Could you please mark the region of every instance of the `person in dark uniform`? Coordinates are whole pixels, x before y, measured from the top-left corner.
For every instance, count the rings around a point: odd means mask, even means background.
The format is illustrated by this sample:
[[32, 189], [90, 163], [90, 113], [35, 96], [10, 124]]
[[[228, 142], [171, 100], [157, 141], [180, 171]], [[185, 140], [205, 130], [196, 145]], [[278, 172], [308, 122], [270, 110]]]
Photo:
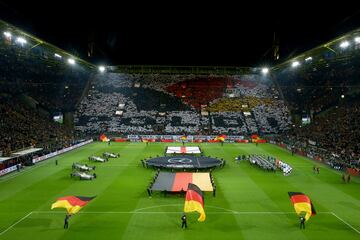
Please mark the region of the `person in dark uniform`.
[[181, 197], [182, 196], [185, 196], [186, 191], [182, 188], [180, 192]]
[[300, 229], [305, 229], [305, 218], [306, 217], [302, 216], [300, 218]]
[[68, 225], [69, 219], [71, 216], [71, 214], [66, 214], [64, 221], [64, 229], [68, 229]]
[[181, 216], [182, 224], [182, 228], [185, 228], [183, 227], [187, 228], [187, 221], [186, 216], [184, 213], [182, 217]]
[[150, 198], [152, 194], [152, 193], [150, 188], [147, 188], [147, 192], [149, 196]]
[[55, 165], [58, 165], [58, 160], [56, 158], [55, 162]]

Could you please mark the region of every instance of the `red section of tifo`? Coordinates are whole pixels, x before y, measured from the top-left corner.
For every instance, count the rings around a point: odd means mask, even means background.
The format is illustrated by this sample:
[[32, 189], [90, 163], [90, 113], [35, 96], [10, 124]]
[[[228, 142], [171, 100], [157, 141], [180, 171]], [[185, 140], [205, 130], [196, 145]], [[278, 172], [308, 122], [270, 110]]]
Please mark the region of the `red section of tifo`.
[[189, 183], [192, 183], [192, 173], [176, 173], [175, 178], [173, 184], [172, 191], [179, 191], [183, 190], [186, 191]]

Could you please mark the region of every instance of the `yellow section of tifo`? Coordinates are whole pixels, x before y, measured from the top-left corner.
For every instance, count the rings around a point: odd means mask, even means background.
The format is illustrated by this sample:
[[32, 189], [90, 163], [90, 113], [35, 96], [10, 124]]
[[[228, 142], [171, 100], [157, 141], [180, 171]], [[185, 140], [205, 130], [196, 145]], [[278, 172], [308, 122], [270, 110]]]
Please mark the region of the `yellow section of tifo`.
[[192, 178], [192, 183], [196, 185], [203, 191], [213, 191], [213, 187], [211, 183], [210, 174], [208, 173], [193, 173]]

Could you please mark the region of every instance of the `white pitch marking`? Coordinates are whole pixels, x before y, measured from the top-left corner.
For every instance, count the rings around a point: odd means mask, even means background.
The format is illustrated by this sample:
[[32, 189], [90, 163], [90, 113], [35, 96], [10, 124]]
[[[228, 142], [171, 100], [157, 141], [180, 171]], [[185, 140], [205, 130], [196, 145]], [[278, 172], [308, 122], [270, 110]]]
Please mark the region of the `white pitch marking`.
[[[89, 212], [91, 211], [85, 212], [80, 212], [76, 214], [181, 214], [184, 212], [182, 211], [177, 212], [173, 211], [165, 212], [164, 211], [140, 212], [136, 210], [134, 211], [95, 211]], [[241, 215], [262, 214], [276, 214], [280, 215], [293, 214], [297, 214], [294, 212], [249, 212], [243, 211], [245, 212], [237, 211], [220, 211], [218, 212], [208, 212], [205, 214], [228, 214]], [[64, 214], [64, 212], [54, 211], [34, 211], [31, 213], [36, 214], [50, 214], [48, 213], [55, 214]], [[317, 212], [317, 214], [333, 214], [330, 212]]]
[[[77, 214], [183, 214], [182, 210], [181, 212], [175, 212], [174, 211], [170, 212], [140, 212], [140, 210], [150, 209], [155, 207], [145, 208], [137, 209], [133, 211], [102, 211], [84, 212], [80, 212]], [[295, 212], [263, 212], [241, 211], [235, 211], [222, 208], [220, 207], [208, 206], [206, 207], [214, 208], [223, 209], [227, 211], [215, 212], [206, 212], [210, 215], [215, 214], [226, 214], [243, 215], [260, 214], [258, 215], [265, 214], [273, 214], [280, 215], [291, 214], [295, 214]], [[64, 212], [54, 211], [32, 211], [20, 219], [16, 222], [0, 233], [0, 236], [7, 232], [15, 226], [27, 218], [32, 214], [64, 214]], [[355, 228], [344, 220], [332, 212], [317, 212], [317, 214], [330, 214], [334, 216], [349, 227], [359, 234], [360, 234], [360, 231]], [[171, 205], [164, 205], [156, 206], [154, 207], [169, 206], [178, 206], [181, 204], [173, 204]]]
[[355, 228], [344, 220], [338, 216], [333, 212], [330, 213], [337, 218], [349, 227], [359, 234], [360, 234], [360, 231]]
[[19, 220], [10, 226], [6, 229], [0, 233], [0, 236], [7, 232], [7, 231], [11, 229], [16, 225], [31, 215], [33, 212], [31, 212], [29, 213]]

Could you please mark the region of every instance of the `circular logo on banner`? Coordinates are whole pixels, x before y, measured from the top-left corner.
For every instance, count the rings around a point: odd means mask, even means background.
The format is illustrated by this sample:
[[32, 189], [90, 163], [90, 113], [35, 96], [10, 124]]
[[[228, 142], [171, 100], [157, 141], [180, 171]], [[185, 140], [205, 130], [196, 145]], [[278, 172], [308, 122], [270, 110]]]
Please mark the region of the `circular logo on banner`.
[[192, 163], [192, 160], [188, 158], [184, 158], [178, 157], [176, 158], [172, 158], [168, 159], [168, 162], [171, 163]]

